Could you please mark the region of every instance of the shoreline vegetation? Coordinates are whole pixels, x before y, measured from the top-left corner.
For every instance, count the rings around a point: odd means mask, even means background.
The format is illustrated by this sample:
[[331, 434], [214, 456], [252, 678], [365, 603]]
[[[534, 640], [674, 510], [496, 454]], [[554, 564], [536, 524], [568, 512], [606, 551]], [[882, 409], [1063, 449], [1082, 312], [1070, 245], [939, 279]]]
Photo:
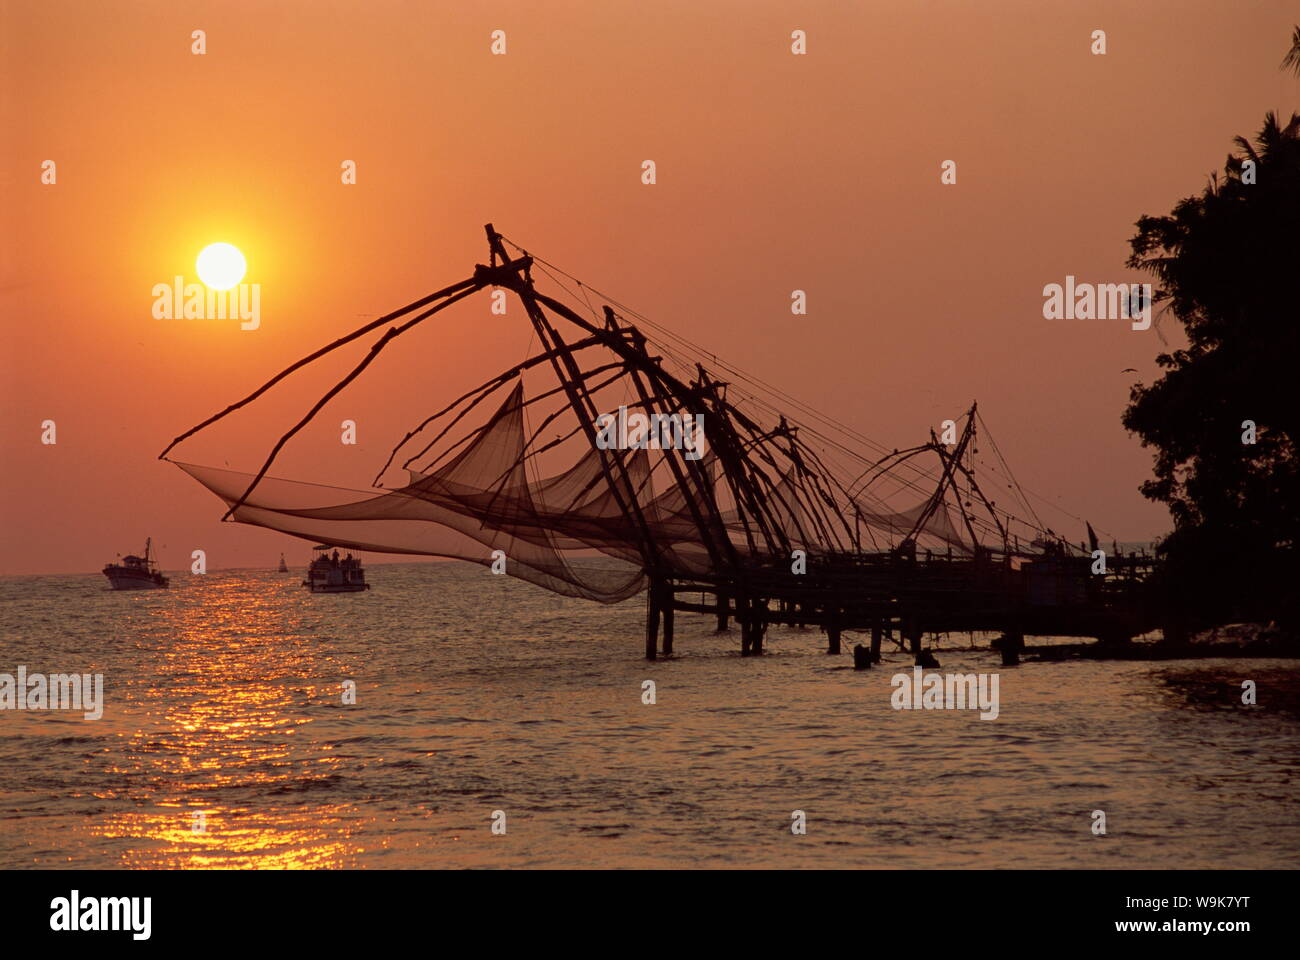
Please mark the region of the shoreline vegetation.
[[[1134, 384], [1121, 422], [1153, 454], [1153, 477], [1141, 486], [1142, 495], [1169, 508], [1173, 530], [1156, 545], [1160, 566], [1149, 584], [1150, 600], [1167, 614], [1167, 635], [1185, 641], [1167, 644], [1167, 649], [1196, 650], [1240, 636], [1239, 624], [1278, 625], [1256, 629], [1245, 647], [1294, 647], [1300, 632], [1300, 407], [1294, 396], [1300, 330], [1295, 321], [1295, 230], [1300, 221], [1300, 115], [1268, 112], [1254, 138], [1235, 136], [1221, 173], [1210, 173], [1202, 193], [1180, 200], [1167, 215], [1139, 217], [1127, 265], [1156, 279], [1157, 320], [1172, 319], [1186, 344], [1156, 356], [1162, 374], [1155, 382]], [[1281, 69], [1300, 75], [1300, 29], [1297, 25]]]

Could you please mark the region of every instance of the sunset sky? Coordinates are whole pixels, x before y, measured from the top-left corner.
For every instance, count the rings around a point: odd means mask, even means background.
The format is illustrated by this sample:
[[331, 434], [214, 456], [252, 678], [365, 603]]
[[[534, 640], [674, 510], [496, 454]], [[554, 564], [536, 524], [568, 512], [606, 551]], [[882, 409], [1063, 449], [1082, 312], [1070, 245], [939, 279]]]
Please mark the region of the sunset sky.
[[[87, 572], [153, 538], [164, 568], [181, 569], [201, 547], [211, 568], [273, 565], [282, 551], [301, 563], [307, 544], [262, 529], [220, 523], [221, 503], [157, 455], [172, 438], [319, 346], [382, 314], [466, 276], [487, 257], [484, 223], [654, 319], [888, 446], [910, 446], [975, 400], [1020, 481], [1119, 540], [1149, 539], [1168, 529], [1167, 513], [1138, 494], [1152, 459], [1119, 425], [1131, 382], [1156, 378], [1155, 354], [1179, 344], [1174, 325], [1137, 333], [1124, 321], [1043, 320], [1043, 286], [1072, 276], [1095, 283], [1147, 280], [1123, 268], [1137, 217], [1164, 213], [1221, 167], [1233, 136], [1256, 133], [1266, 112], [1297, 109], [1297, 78], [1278, 70], [1297, 13], [1293, 2], [811, 2], [716, 0], [448, 3], [345, 2], [81, 3], [0, 1], [0, 211], [2, 533], [0, 573]], [[517, 303], [499, 318], [483, 293], [432, 319], [330, 406], [275, 472], [364, 486], [403, 431], [471, 386], [526, 356], [532, 333]], [[261, 291], [260, 328], [242, 331], [237, 320], [154, 319], [152, 287], [181, 275], [196, 283], [195, 255], [218, 240], [239, 246]], [[365, 348], [357, 348], [174, 453], [180, 459], [253, 470], [274, 441]], [[340, 419], [358, 420], [359, 445], [339, 447]], [[1078, 541], [1082, 527], [1046, 510], [1043, 520]], [[807, 290], [808, 316], [790, 315], [793, 289]], [[491, 55], [491, 31], [506, 31], [507, 55]], [[794, 29], [807, 31], [807, 55], [791, 55]], [[942, 161], [957, 162], [957, 184], [940, 184]], [[1106, 31], [1107, 55], [1089, 52], [1095, 29]], [[57, 444], [40, 443], [44, 420], [56, 421]], [[640, 182], [645, 159], [657, 163], [657, 184]], [[191, 53], [193, 30], [206, 31], [206, 54]], [[356, 161], [356, 185], [340, 182], [346, 160]], [[45, 160], [56, 162], [57, 183], [40, 182]]]

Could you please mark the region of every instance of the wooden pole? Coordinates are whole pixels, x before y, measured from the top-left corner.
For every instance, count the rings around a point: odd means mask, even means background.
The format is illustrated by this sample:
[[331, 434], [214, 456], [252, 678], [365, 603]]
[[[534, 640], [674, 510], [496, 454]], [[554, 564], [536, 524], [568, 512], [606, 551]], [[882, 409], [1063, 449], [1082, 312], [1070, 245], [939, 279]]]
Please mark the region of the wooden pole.
[[871, 658], [873, 663], [879, 663], [881, 658], [882, 628], [880, 623], [874, 623], [872, 627], [870, 650]]
[[659, 594], [653, 581], [647, 591], [647, 612], [645, 646], [645, 658], [654, 661], [657, 657], [657, 643], [660, 613], [659, 608]]
[[204, 428], [256, 399], [289, 374], [341, 346], [358, 338], [382, 325], [433, 302], [466, 290], [478, 290], [482, 284], [473, 277], [442, 289], [381, 317], [303, 358], [282, 371], [248, 396], [175, 438], [158, 456], [162, 460], [173, 447]]
[[856, 644], [853, 651], [854, 669], [859, 670], [870, 669], [871, 665], [870, 650], [861, 644]]
[[670, 582], [665, 584], [662, 590], [663, 602], [663, 630], [662, 651], [665, 656], [670, 656], [673, 652], [674, 628], [674, 611], [673, 602], [674, 598]]
[[736, 605], [737, 611], [737, 618], [741, 627], [741, 656], [750, 656], [754, 651], [754, 624], [749, 597], [737, 597]]
[[1020, 654], [1023, 649], [1023, 632], [1017, 627], [1013, 626], [1006, 630], [1002, 639], [1001, 648], [1002, 666], [1013, 666], [1020, 664]]
[[[417, 325], [435, 313], [478, 291], [478, 286], [472, 286], [452, 295], [400, 325], [391, 328], [373, 344], [370, 350], [351, 372], [336, 384], [275, 444], [266, 460], [247, 488], [228, 509], [222, 520], [233, 517], [263, 479], [280, 451], [291, 438], [315, 417], [316, 413], [326, 405], [329, 400], [360, 375], [393, 339]], [[225, 413], [206, 421], [213, 422]], [[202, 428], [200, 424], [190, 434]], [[238, 404], [225, 411], [235, 409]]]
[[905, 625], [905, 637], [909, 642], [909, 650], [913, 657], [916, 664], [920, 665], [922, 654], [921, 644], [923, 633], [919, 621], [912, 620]]

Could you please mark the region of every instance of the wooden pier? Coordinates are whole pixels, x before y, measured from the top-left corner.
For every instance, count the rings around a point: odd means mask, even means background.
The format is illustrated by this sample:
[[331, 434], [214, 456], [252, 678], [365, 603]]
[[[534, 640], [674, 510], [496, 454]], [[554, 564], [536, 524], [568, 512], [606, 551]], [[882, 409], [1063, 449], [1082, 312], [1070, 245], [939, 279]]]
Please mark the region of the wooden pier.
[[653, 576], [647, 594], [645, 656], [650, 659], [673, 654], [675, 610], [715, 616], [721, 632], [733, 621], [740, 626], [740, 651], [743, 656], [762, 655], [768, 626], [817, 627], [827, 636], [827, 654], [841, 654], [844, 631], [870, 633], [871, 662], [879, 662], [882, 641], [898, 637], [920, 663], [924, 634], [952, 632], [1000, 632], [998, 645], [1004, 665], [1018, 664], [1026, 636], [1090, 637], [1107, 644], [1121, 644], [1161, 625], [1143, 587], [1153, 565], [1149, 557], [1112, 557], [1104, 575], [1092, 574], [1090, 558], [1068, 558], [1047, 562], [984, 554], [973, 558], [901, 556], [893, 553], [829, 558], [823, 563], [811, 563], [806, 573], [792, 574], [788, 568], [749, 571], [743, 579]]

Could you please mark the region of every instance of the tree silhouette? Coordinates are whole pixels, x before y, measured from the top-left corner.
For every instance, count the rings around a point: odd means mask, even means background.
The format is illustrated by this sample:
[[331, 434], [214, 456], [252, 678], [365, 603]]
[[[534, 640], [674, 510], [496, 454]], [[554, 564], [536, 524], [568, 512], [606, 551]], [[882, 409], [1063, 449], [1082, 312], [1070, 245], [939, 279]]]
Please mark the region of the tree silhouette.
[[1145, 496], [1168, 505], [1176, 529], [1158, 547], [1167, 562], [1160, 585], [1171, 608], [1186, 616], [1186, 626], [1202, 626], [1242, 619], [1278, 619], [1288, 631], [1296, 629], [1300, 573], [1296, 550], [1300, 526], [1300, 399], [1295, 392], [1300, 373], [1297, 296], [1297, 229], [1300, 225], [1300, 115], [1293, 115], [1284, 128], [1271, 112], [1253, 142], [1237, 137], [1221, 178], [1213, 174], [1202, 194], [1182, 200], [1168, 216], [1140, 218], [1128, 266], [1152, 273], [1158, 282], [1154, 301], [1181, 323], [1188, 346], [1156, 358], [1164, 373], [1152, 386], [1134, 385], [1122, 423], [1155, 451], [1154, 478], [1141, 487]]
[[1282, 62], [1280, 69], [1292, 69], [1300, 77], [1300, 26], [1296, 26], [1292, 36], [1292, 46], [1288, 53]]

